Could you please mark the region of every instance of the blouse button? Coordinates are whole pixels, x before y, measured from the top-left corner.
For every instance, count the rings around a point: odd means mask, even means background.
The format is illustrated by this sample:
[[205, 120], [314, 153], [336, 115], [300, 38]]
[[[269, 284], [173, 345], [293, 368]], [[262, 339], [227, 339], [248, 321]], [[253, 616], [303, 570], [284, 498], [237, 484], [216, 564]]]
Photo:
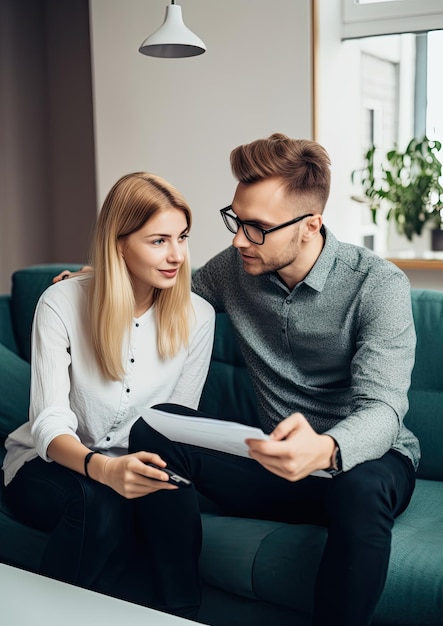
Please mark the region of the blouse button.
[[135, 326], [138, 327], [139, 327], [139, 323], [136, 323]]
[[107, 436], [106, 439], [106, 441], [110, 441], [110, 436]]
[[130, 360], [131, 363], [134, 363], [134, 359], [132, 357]]
[[130, 391], [130, 390], [128, 387], [126, 390], [126, 393], [129, 393]]

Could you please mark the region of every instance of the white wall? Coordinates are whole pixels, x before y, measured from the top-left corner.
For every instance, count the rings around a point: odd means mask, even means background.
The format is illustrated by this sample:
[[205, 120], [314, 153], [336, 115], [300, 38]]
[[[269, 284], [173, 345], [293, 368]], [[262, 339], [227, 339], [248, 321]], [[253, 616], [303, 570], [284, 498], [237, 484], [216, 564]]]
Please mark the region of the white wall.
[[95, 112], [96, 161], [99, 205], [116, 179], [129, 171], [148, 170], [165, 177], [182, 191], [193, 209], [195, 220], [190, 244], [193, 265], [197, 267], [232, 241], [221, 221], [218, 210], [231, 202], [235, 184], [229, 168], [229, 153], [237, 145], [280, 131], [294, 137], [312, 138], [311, 0], [181, 0], [184, 22], [205, 41], [207, 52], [199, 57], [184, 59], [157, 59], [144, 56], [137, 52], [141, 42], [162, 23], [168, 0], [90, 0]]
[[325, 222], [339, 239], [361, 245], [361, 207], [351, 199], [352, 189], [350, 178], [352, 170], [360, 164], [362, 159], [360, 144], [360, 85], [355, 76], [359, 77], [359, 55], [352, 54], [340, 38], [341, 26], [341, 0], [317, 0], [317, 4], [316, 79], [317, 139], [328, 150], [332, 161], [332, 174], [331, 193], [325, 215]]

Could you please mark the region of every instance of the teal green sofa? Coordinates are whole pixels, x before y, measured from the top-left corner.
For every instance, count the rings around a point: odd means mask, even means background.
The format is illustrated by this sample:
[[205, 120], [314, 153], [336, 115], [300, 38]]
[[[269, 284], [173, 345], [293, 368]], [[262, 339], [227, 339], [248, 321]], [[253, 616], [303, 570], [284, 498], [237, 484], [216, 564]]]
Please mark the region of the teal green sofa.
[[[392, 551], [387, 581], [373, 624], [377, 625], [422, 626], [443, 624], [443, 291], [411, 290], [412, 301], [418, 340], [416, 359], [410, 395], [410, 409], [405, 421], [421, 440], [422, 456], [416, 488], [409, 509], [397, 519], [393, 532]], [[214, 626], [308, 625], [313, 593], [313, 583], [326, 536], [326, 529], [305, 525], [299, 526], [256, 520], [233, 518], [213, 509], [202, 500], [203, 542], [201, 569], [204, 586], [201, 620]], [[66, 267], [75, 269], [79, 266], [65, 265], [36, 266], [18, 271], [13, 275], [11, 294], [0, 295], [0, 439], [2, 443], [9, 432], [28, 418], [30, 331], [34, 308], [39, 295], [51, 282], [52, 277]], [[202, 410], [220, 417], [228, 415], [251, 420], [255, 409], [255, 401], [244, 362], [239, 352], [228, 318], [218, 313], [213, 358], [201, 402]], [[14, 520], [1, 500], [0, 486], [0, 561], [37, 572], [47, 538], [45, 534], [24, 526]], [[0, 457], [4, 456], [4, 447], [0, 445]]]

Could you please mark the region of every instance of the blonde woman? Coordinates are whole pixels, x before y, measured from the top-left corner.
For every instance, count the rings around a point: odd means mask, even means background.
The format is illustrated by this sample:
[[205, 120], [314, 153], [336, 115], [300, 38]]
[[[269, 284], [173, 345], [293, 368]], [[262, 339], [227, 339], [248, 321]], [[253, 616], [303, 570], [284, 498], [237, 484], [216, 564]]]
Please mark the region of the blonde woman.
[[[149, 173], [135, 173], [124, 176], [111, 188], [98, 218], [90, 257], [94, 270], [51, 286], [42, 296], [36, 308], [32, 337], [30, 420], [7, 438], [4, 466], [7, 500], [14, 515], [24, 523], [51, 533], [40, 573], [82, 586], [106, 591], [125, 597], [124, 580], [114, 580], [123, 562], [135, 569], [136, 555], [143, 555], [143, 575], [138, 576], [130, 599], [184, 615], [193, 615], [193, 608], [199, 604], [199, 589], [186, 587], [186, 571], [169, 571], [167, 562], [155, 563], [149, 558], [155, 535], [150, 526], [150, 517], [162, 517], [160, 493], [180, 504], [180, 490], [168, 482], [168, 474], [146, 463], [163, 468], [167, 464], [154, 450], [137, 445], [138, 453], [128, 453], [128, 443], [132, 426], [139, 417], [138, 407], [169, 401], [197, 408], [209, 364], [213, 340], [214, 312], [209, 304], [189, 290], [191, 279], [187, 240], [191, 226], [191, 212], [182, 195], [166, 181]], [[177, 540], [197, 551], [200, 546], [188, 537], [190, 530], [177, 525]], [[170, 581], [170, 589], [180, 588], [178, 596], [159, 585], [158, 580]], [[148, 505], [138, 506], [147, 499]]]

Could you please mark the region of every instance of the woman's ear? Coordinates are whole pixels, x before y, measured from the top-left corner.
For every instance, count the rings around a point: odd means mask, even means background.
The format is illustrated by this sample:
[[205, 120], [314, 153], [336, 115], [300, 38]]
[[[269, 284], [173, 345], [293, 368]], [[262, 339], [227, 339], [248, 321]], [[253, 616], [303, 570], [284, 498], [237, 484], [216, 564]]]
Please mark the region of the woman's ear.
[[123, 241], [120, 239], [117, 240], [117, 245], [118, 251], [121, 257], [124, 259], [124, 250]]

